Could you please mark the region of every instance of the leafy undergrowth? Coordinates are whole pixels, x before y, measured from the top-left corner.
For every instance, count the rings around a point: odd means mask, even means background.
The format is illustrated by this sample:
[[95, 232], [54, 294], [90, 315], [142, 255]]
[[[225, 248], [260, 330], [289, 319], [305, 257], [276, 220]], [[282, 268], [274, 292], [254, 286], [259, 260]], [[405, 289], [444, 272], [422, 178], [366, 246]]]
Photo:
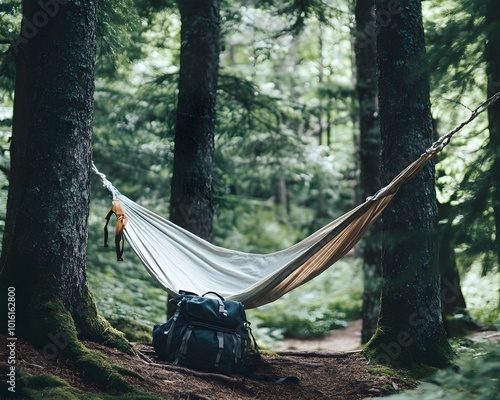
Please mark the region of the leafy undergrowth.
[[276, 340], [284, 338], [299, 338], [303, 339], [320, 337], [335, 329], [346, 327], [348, 322], [359, 318], [362, 299], [362, 283], [359, 265], [352, 259], [348, 258], [338, 262], [318, 277], [289, 293], [277, 301], [254, 310], [248, 310], [248, 316], [253, 325], [257, 326], [257, 336], [264, 336]]
[[468, 311], [473, 320], [487, 326], [494, 327], [500, 330], [500, 281], [499, 276], [500, 270], [498, 265], [487, 273], [483, 273], [483, 267], [480, 262], [475, 262], [471, 267], [463, 276], [461, 285], [466, 301]]
[[485, 343], [475, 343], [467, 339], [461, 339], [455, 345], [458, 354], [454, 366], [446, 369], [440, 370], [426, 378], [415, 390], [409, 391], [390, 397], [395, 400], [467, 400], [471, 399], [480, 400], [500, 400], [500, 332], [491, 332], [483, 336], [492, 341]]

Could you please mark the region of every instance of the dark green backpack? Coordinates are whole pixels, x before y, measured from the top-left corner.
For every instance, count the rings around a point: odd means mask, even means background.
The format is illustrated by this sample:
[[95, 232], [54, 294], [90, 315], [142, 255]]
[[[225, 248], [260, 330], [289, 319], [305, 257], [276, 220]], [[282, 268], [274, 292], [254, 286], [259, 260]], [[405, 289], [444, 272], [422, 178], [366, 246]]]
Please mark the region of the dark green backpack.
[[[165, 324], [153, 326], [153, 346], [159, 358], [170, 362], [206, 372], [213, 372], [227, 375], [245, 371], [245, 356], [251, 345], [251, 337], [257, 351], [257, 347], [250, 330], [250, 325], [247, 320], [243, 304], [236, 301], [225, 300], [216, 293], [209, 292], [202, 296], [189, 293], [185, 293], [170, 300], [176, 305], [176, 312]], [[215, 294], [209, 298], [208, 294]]]

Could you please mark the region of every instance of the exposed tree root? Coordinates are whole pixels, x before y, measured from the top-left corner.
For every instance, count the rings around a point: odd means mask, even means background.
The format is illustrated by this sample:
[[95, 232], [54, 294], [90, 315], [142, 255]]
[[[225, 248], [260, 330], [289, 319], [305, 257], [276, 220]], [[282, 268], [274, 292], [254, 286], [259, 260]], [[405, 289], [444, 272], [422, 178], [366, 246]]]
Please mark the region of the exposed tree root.
[[[96, 383], [99, 388], [111, 394], [127, 396], [133, 394], [142, 394], [125, 379], [123, 375], [133, 375], [144, 380], [140, 375], [126, 369], [113, 364], [102, 355], [85, 347], [78, 337], [74, 319], [66, 309], [59, 298], [48, 296], [46, 291], [43, 295], [33, 296], [30, 309], [31, 328], [25, 334], [28, 340], [39, 347], [46, 356], [53, 357], [64, 357], [72, 363], [75, 370], [91, 382]], [[94, 339], [109, 346], [116, 347], [129, 354], [135, 354], [132, 347], [120, 332], [113, 329], [103, 318], [98, 315], [92, 301], [92, 306], [88, 308], [84, 318], [77, 315], [77, 319], [80, 323], [78, 331], [82, 337]]]
[[282, 356], [304, 357], [325, 358], [338, 358], [347, 357], [353, 354], [362, 352], [360, 350], [352, 350], [354, 351], [340, 352], [333, 353], [325, 352], [318, 352], [310, 351], [312, 352], [290, 351], [281, 351], [276, 353], [277, 355]]
[[179, 372], [200, 378], [205, 379], [216, 380], [227, 384], [233, 386], [243, 386], [244, 384], [241, 379], [233, 378], [225, 375], [213, 373], [209, 373], [192, 370], [187, 368], [175, 365], [169, 364], [164, 364], [156, 363], [150, 359], [147, 355], [142, 352], [138, 351], [137, 354], [140, 361], [150, 366], [165, 369], [170, 371]]
[[79, 337], [103, 344], [109, 347], [114, 347], [127, 354], [134, 355], [135, 351], [123, 333], [112, 327], [111, 324], [98, 313], [93, 297], [87, 285], [81, 299], [81, 305], [76, 311], [74, 316], [75, 324], [78, 328], [77, 332]]

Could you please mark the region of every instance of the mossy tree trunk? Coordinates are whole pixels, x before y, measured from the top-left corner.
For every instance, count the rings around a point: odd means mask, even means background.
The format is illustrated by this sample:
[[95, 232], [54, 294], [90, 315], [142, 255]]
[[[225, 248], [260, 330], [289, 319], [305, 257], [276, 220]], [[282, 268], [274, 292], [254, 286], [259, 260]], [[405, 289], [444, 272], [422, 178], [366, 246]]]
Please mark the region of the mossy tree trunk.
[[178, 2], [181, 18], [181, 44], [179, 89], [176, 119], [173, 173], [171, 183], [170, 220], [206, 240], [212, 241], [213, 211], [213, 170], [216, 93], [219, 63], [220, 41], [219, 0], [183, 0]]
[[[376, 51], [375, 18], [375, 0], [357, 0], [355, 8], [356, 28], [355, 48], [356, 68], [356, 89], [358, 94], [360, 135], [359, 144], [360, 172], [360, 197], [361, 201], [374, 194], [380, 187], [380, 131], [378, 117]], [[362, 249], [364, 287], [363, 294], [361, 342], [365, 343], [371, 338], [376, 329], [380, 302], [381, 272], [380, 256], [381, 252], [379, 237], [381, 224], [377, 221], [364, 237], [361, 243]]]
[[[62, 355], [72, 358], [77, 369], [86, 370], [89, 376], [96, 374], [104, 381], [113, 380], [112, 367], [86, 349], [77, 338], [110, 342], [131, 353], [129, 343], [98, 314], [87, 285], [86, 259], [87, 224], [89, 209], [89, 183], [90, 175], [97, 2], [92, 0], [78, 2], [57, 0], [42, 2], [24, 0], [23, 5], [23, 17], [19, 39], [10, 49], [16, 54], [16, 76], [12, 140], [11, 145], [11, 170], [6, 222], [0, 266], [1, 309], [6, 310], [7, 288], [15, 288], [15, 336], [23, 336], [42, 349], [42, 354], [50, 358]], [[130, 386], [124, 381], [117, 378], [118, 390], [125, 390]]]
[[[383, 277], [380, 313], [376, 333], [364, 349], [367, 355], [379, 362], [406, 367], [416, 364], [443, 366], [448, 363], [452, 353], [441, 318], [440, 277], [437, 261], [436, 231], [437, 213], [434, 183], [434, 165], [429, 163], [412, 181], [402, 187], [382, 216], [383, 241], [382, 270]], [[377, 45], [379, 103], [381, 136], [382, 142], [381, 183], [386, 184], [404, 167], [419, 156], [432, 142], [432, 123], [430, 111], [429, 86], [425, 65], [425, 47], [420, 0], [409, 0], [403, 3], [384, 0], [376, 0], [378, 28]]]

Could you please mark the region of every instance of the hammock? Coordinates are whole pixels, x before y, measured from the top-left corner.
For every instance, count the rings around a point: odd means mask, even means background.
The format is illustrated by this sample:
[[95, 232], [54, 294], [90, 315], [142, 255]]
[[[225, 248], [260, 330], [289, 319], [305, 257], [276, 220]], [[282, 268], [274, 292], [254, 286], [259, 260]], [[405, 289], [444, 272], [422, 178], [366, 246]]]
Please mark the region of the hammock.
[[474, 111], [469, 119], [439, 139], [416, 160], [405, 169], [386, 186], [355, 208], [298, 243], [284, 250], [269, 254], [254, 254], [230, 250], [213, 245], [136, 203], [119, 192], [93, 164], [93, 169], [101, 178], [105, 186], [113, 197], [113, 207], [106, 219], [116, 213], [117, 219], [115, 241], [118, 260], [123, 252], [122, 234], [150, 274], [170, 295], [175, 296], [182, 290], [202, 294], [213, 291], [228, 299], [242, 302], [247, 309], [257, 307], [272, 302], [295, 288], [316, 277], [349, 252], [380, 215], [402, 185], [408, 181], [427, 164], [430, 159], [448, 144], [452, 136], [489, 106], [493, 101], [487, 101]]

